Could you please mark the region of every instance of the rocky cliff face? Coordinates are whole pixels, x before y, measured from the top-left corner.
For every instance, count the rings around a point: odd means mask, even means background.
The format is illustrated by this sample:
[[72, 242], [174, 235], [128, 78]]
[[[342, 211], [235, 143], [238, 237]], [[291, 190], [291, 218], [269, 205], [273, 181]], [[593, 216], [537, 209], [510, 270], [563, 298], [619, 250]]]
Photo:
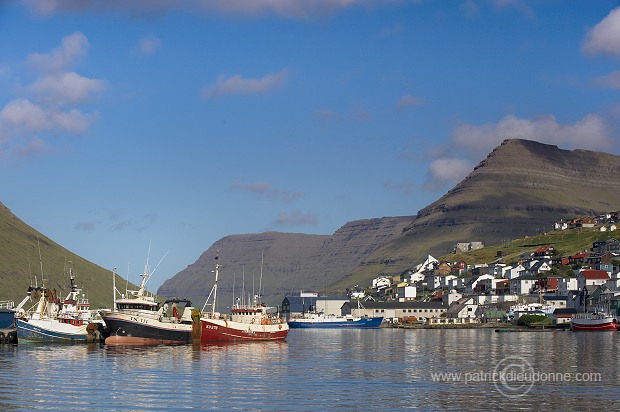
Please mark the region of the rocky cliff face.
[[189, 297], [195, 305], [203, 305], [214, 283], [215, 257], [219, 250], [219, 263], [223, 266], [218, 284], [218, 308], [223, 311], [233, 303], [233, 297], [244, 297], [246, 301], [262, 287], [264, 300], [273, 305], [280, 304], [285, 295], [298, 295], [301, 290], [323, 291], [325, 286], [349, 274], [369, 254], [392, 237], [401, 233], [413, 217], [389, 217], [349, 222], [332, 235], [314, 235], [272, 232], [266, 233], [228, 236], [219, 240], [200, 256], [196, 262], [162, 284], [157, 293], [163, 296]]
[[328, 285], [333, 289], [343, 290], [356, 284], [367, 286], [372, 278], [380, 274], [397, 274], [419, 263], [428, 253], [438, 256], [451, 252], [456, 242], [481, 241], [488, 245], [550, 230], [557, 219], [620, 210], [620, 156], [583, 150], [562, 150], [557, 147], [526, 140], [513, 139], [504, 141], [461, 182], [438, 200], [421, 210], [414, 216], [362, 220], [347, 223], [331, 236], [273, 233], [228, 236], [215, 243], [192, 265], [163, 284], [157, 293], [166, 296], [195, 296], [194, 301], [202, 303], [213, 282], [211, 272], [216, 251], [220, 249], [220, 258], [223, 265], [222, 289], [231, 303], [234, 281], [236, 297], [240, 295], [241, 276], [245, 264], [245, 292], [250, 291], [252, 276], [257, 290], [261, 256], [264, 252], [262, 284], [266, 295], [277, 296], [271, 303], [279, 303], [284, 295], [310, 289], [321, 291]]

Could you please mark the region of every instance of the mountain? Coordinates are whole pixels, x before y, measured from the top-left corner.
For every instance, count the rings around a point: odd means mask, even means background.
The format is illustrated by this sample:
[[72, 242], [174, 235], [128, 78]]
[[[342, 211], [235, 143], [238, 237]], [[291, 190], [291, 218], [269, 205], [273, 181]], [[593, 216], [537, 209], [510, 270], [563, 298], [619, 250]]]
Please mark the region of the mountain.
[[511, 139], [505, 141], [480, 162], [468, 176], [438, 200], [419, 211], [415, 219], [406, 227], [401, 235], [388, 241], [365, 259], [348, 278], [334, 284], [334, 288], [341, 288], [347, 284], [371, 279], [379, 273], [399, 273], [422, 259], [428, 254], [439, 256], [449, 253], [457, 242], [481, 241], [488, 245], [499, 244], [525, 236], [543, 233], [553, 228], [553, 223], [562, 218], [571, 219], [578, 216], [593, 215], [620, 209], [620, 181], [616, 178], [620, 172], [620, 156], [599, 152], [583, 150], [563, 150], [555, 146], [522, 139]]
[[219, 263], [223, 266], [218, 284], [218, 300], [223, 306], [218, 305], [220, 310], [232, 304], [233, 292], [235, 297], [257, 294], [260, 285], [266, 302], [279, 305], [284, 295], [298, 295], [301, 290], [323, 291], [328, 284], [338, 280], [352, 271], [372, 252], [391, 238], [400, 234], [411, 221], [413, 217], [390, 217], [361, 220], [347, 223], [332, 235], [317, 235], [271, 232], [266, 233], [228, 236], [219, 240], [200, 256], [196, 262], [163, 283], [156, 293], [162, 296], [188, 297], [196, 305], [204, 303], [214, 283], [214, 259], [219, 250]]
[[[71, 267], [78, 286], [89, 299], [92, 309], [112, 307], [112, 274], [110, 270], [96, 265], [78, 256], [64, 248], [29, 226], [12, 213], [7, 207], [0, 202], [0, 300], [11, 300], [18, 304], [26, 295], [28, 287], [36, 284], [41, 286], [42, 278], [46, 279], [46, 284], [49, 289], [55, 289], [60, 297], [64, 298], [70, 290], [70, 282], [68, 272]], [[117, 277], [117, 283], [127, 284], [121, 277]], [[136, 286], [130, 284], [130, 288]]]
[[[299, 290], [344, 290], [355, 285], [368, 286], [372, 278], [382, 274], [397, 274], [419, 263], [428, 253], [439, 256], [449, 253], [457, 242], [481, 241], [488, 245], [501, 243], [550, 230], [557, 219], [596, 214], [620, 209], [620, 156], [585, 150], [563, 150], [555, 146], [522, 139], [509, 139], [498, 146], [463, 180], [439, 199], [418, 212], [416, 216], [390, 217], [349, 222], [331, 236], [271, 233], [229, 236], [216, 242], [192, 265], [164, 283], [157, 292], [164, 296], [191, 294], [198, 289], [205, 297], [213, 282], [212, 275], [206, 276], [212, 269], [216, 250], [220, 250], [221, 263], [224, 267], [222, 285], [232, 298], [232, 284], [239, 281], [245, 263], [246, 293], [248, 289], [248, 276], [253, 276], [256, 284], [260, 271], [260, 259], [263, 252], [263, 283], [266, 296], [269, 292], [273, 303], [279, 303], [286, 293], [297, 294]], [[225, 276], [227, 264], [229, 273]], [[235, 295], [239, 294], [237, 285]]]

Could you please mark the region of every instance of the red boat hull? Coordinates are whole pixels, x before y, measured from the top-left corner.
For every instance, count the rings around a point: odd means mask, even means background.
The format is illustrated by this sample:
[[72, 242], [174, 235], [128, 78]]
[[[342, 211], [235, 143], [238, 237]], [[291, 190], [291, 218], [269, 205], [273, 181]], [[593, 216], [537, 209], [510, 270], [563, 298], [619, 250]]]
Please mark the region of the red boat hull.
[[572, 322], [571, 325], [571, 330], [576, 331], [618, 331], [618, 322], [612, 321], [613, 322], [608, 322], [597, 324], [583, 324]]
[[251, 325], [238, 322], [206, 319], [200, 319], [200, 342], [218, 342], [253, 341], [267, 341], [282, 340], [286, 339], [288, 332], [288, 324], [268, 325]]

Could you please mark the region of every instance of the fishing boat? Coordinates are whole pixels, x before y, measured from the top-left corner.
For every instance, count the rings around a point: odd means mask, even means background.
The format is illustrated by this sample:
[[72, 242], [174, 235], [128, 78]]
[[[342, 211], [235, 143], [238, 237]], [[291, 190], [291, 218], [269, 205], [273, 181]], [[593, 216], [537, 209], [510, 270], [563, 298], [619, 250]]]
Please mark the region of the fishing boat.
[[[212, 289], [204, 305], [198, 321], [194, 323], [194, 342], [224, 342], [247, 341], [273, 341], [286, 339], [289, 327], [284, 319], [260, 302], [260, 298], [255, 296], [251, 305], [235, 304], [231, 310], [231, 315], [222, 314], [216, 311], [217, 295], [217, 288], [220, 266], [218, 262], [218, 256], [216, 256], [215, 273], [215, 281]], [[208, 305], [212, 306], [210, 311], [205, 311]]]
[[[192, 328], [192, 309], [191, 302], [186, 299], [168, 299], [163, 304], [157, 301], [155, 296], [147, 291], [146, 284], [151, 275], [146, 266], [144, 272], [141, 276], [142, 280], [138, 290], [127, 290], [118, 299], [115, 282], [116, 274], [113, 269], [113, 289], [114, 297], [113, 308], [99, 311], [106, 325], [109, 335], [105, 340], [105, 345], [142, 345], [165, 344], [185, 344], [191, 342]], [[168, 314], [170, 304], [172, 308], [172, 315]], [[179, 311], [179, 304], [183, 304], [182, 311]]]
[[580, 303], [583, 307], [583, 311], [572, 315], [570, 326], [572, 331], [618, 331], [619, 324], [615, 316], [610, 313], [609, 309], [610, 299], [614, 294], [610, 292], [604, 292], [599, 295], [603, 298], [592, 310], [588, 310], [589, 293], [587, 287], [584, 286], [580, 293]]
[[617, 319], [613, 315], [600, 311], [596, 311], [588, 313], [575, 313], [571, 319], [571, 330], [576, 331], [617, 331], [619, 326]]
[[17, 343], [17, 336], [15, 320], [15, 306], [14, 301], [0, 301], [0, 344], [5, 343]]
[[508, 318], [513, 319], [517, 319], [523, 315], [532, 315], [551, 316], [555, 310], [555, 306], [547, 304], [537, 303], [522, 303], [511, 306], [507, 314]]
[[326, 315], [323, 313], [309, 313], [300, 318], [291, 318], [288, 322], [290, 328], [379, 328], [383, 320], [383, 317], [355, 317], [351, 315], [337, 316], [339, 315]]
[[[26, 296], [16, 309], [16, 328], [18, 341], [69, 343], [76, 342], [96, 342], [102, 339], [104, 328], [103, 321], [98, 317], [98, 313], [89, 309], [88, 299], [82, 296], [82, 292], [75, 283], [75, 278], [70, 269], [69, 274], [72, 289], [63, 301], [58, 298], [55, 290], [49, 290], [43, 281], [43, 287], [29, 287]], [[33, 298], [38, 302], [29, 309], [24, 311], [23, 307]]]

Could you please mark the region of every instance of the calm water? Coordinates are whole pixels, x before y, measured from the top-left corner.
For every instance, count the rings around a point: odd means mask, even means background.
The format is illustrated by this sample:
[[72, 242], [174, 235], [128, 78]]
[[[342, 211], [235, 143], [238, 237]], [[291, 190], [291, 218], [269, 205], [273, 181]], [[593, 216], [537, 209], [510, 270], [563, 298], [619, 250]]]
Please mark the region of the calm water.
[[[541, 410], [601, 410], [620, 405], [620, 334], [615, 332], [589, 333], [558, 332], [496, 333], [492, 330], [381, 330], [291, 330], [286, 342], [246, 343], [242, 344], [121, 348], [96, 345], [49, 345], [27, 344], [0, 347], [0, 410], [103, 410], [126, 411], [197, 409], [204, 410], [393, 410], [407, 408], [454, 410], [536, 409]], [[502, 378], [492, 379], [492, 372], [505, 372]], [[515, 372], [527, 373], [530, 378], [520, 378]]]

